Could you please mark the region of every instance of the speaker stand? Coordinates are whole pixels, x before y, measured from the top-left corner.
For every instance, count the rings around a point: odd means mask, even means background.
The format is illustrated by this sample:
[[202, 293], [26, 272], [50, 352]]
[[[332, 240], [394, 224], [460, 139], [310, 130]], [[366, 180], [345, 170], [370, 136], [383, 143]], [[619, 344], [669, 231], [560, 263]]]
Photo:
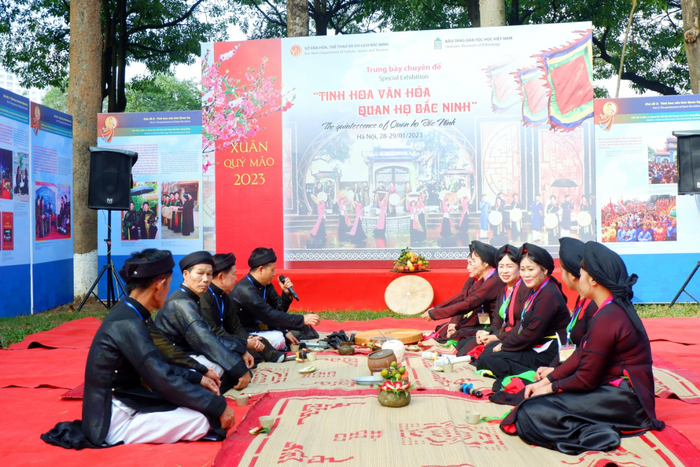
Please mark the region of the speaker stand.
[[[112, 243], [111, 238], [112, 229], [111, 216], [112, 210], [107, 210], [108, 214], [108, 238], [104, 239], [107, 246], [107, 262], [103, 267], [96, 279], [78, 307], [77, 312], [80, 312], [90, 295], [94, 295], [97, 299], [105, 308], [109, 309], [116, 304], [119, 298], [127, 295], [112, 261], [111, 252]], [[105, 273], [107, 274], [107, 296], [106, 301], [101, 300], [95, 291], [100, 280]], [[117, 297], [113, 280], [115, 281], [120, 291], [119, 297]]]
[[687, 295], [697, 303], [700, 304], [700, 302], [691, 295], [685, 290], [686, 287], [697, 271], [700, 267], [700, 260], [698, 262], [693, 270], [690, 274], [681, 288], [673, 299], [669, 306], [669, 307], [673, 306], [682, 293], [684, 293]]

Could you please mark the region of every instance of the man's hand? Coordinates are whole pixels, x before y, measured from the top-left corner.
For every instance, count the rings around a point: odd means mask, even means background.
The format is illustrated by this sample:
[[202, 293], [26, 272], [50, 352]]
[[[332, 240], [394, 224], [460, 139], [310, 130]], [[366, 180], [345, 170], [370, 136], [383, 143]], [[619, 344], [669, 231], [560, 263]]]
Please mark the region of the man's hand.
[[219, 386], [214, 380], [205, 376], [203, 376], [201, 381], [200, 384], [201, 386], [217, 395], [220, 395]]
[[298, 344], [299, 342], [297, 338], [290, 332], [287, 332], [285, 335], [286, 340], [290, 343], [290, 345]]
[[426, 321], [433, 321], [433, 318], [431, 317], [429, 312], [434, 308], [431, 308], [429, 309], [421, 315], [421, 319], [422, 318]]
[[258, 336], [252, 336], [252, 335], [248, 337], [248, 338], [246, 347], [250, 350], [256, 351], [257, 352], [261, 352], [265, 347], [263, 343], [262, 342], [262, 337]]
[[255, 364], [254, 359], [250, 353], [249, 352], [245, 352], [242, 356], [242, 358], [248, 369], [252, 368]]
[[288, 294], [286, 295], [291, 295], [291, 293], [289, 289], [293, 288], [293, 284], [289, 278], [285, 278], [284, 282], [278, 278], [278, 282], [284, 293]]
[[246, 372], [244, 375], [239, 378], [238, 382], [234, 387], [234, 389], [239, 390], [243, 389], [248, 386], [251, 380], [250, 372]]
[[320, 321], [320, 317], [318, 315], [314, 314], [308, 314], [304, 315], [304, 324], [307, 325], [313, 326], [318, 325]]
[[232, 427], [235, 423], [235, 412], [229, 407], [227, 405], [225, 410], [220, 417], [220, 422], [223, 429], [227, 430]]
[[502, 349], [502, 343], [500, 343], [494, 347], [492, 351], [493, 352], [500, 352]]
[[208, 368], [208, 372], [203, 376], [214, 381], [217, 385], [217, 387], [221, 387], [221, 382], [220, 378], [218, 374], [213, 368], [207, 367]]
[[536, 372], [535, 377], [535, 381], [539, 381], [544, 379], [548, 375], [554, 371], [554, 368], [550, 367], [539, 367]]

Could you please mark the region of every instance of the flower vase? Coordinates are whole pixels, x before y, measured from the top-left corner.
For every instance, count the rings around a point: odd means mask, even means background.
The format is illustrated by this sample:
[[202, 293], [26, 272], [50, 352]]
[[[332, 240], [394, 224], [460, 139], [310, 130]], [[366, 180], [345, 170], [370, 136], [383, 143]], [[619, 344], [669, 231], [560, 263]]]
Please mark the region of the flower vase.
[[380, 391], [378, 396], [378, 400], [381, 405], [387, 407], [403, 407], [409, 404], [411, 400], [411, 394], [407, 391], [401, 391], [397, 393], [392, 391]]

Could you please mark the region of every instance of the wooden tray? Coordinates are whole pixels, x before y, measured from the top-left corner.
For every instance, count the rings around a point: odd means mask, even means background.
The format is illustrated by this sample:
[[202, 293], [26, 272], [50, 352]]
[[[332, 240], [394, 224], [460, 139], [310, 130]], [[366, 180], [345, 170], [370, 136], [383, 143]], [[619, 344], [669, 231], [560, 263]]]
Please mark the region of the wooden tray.
[[371, 339], [384, 336], [387, 339], [397, 339], [406, 344], [413, 344], [422, 341], [422, 331], [414, 329], [397, 329], [385, 329], [362, 331], [355, 335], [355, 345], [365, 345], [370, 343]]

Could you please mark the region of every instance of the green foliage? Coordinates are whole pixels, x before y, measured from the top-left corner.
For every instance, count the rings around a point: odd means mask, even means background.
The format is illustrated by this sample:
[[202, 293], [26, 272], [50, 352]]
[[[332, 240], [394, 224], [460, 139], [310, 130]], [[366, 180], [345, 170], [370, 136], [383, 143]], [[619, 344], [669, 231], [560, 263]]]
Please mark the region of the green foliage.
[[201, 110], [201, 87], [199, 82], [193, 79], [187, 80], [180, 80], [170, 74], [159, 73], [152, 76], [137, 76], [127, 85], [126, 92], [127, 101], [126, 112], [183, 111], [192, 110]]
[[[690, 90], [688, 66], [683, 47], [680, 1], [639, 0], [634, 17], [633, 27], [626, 53], [622, 78], [629, 81], [632, 88], [639, 93], [650, 90], [663, 94], [685, 93]], [[472, 26], [471, 18], [479, 19], [478, 0], [364, 0], [308, 1], [312, 27], [322, 21], [337, 34], [385, 31], [407, 31], [461, 28]], [[592, 0], [583, 2], [579, 0], [563, 0], [553, 3], [548, 0], [506, 0], [506, 17], [508, 25], [581, 22], [590, 20], [594, 26], [594, 71], [596, 79], [608, 79], [618, 73], [624, 35], [632, 3], [627, 1]], [[286, 2], [279, 0], [239, 0], [233, 3], [239, 26], [251, 38], [285, 37], [286, 33]], [[598, 89], [596, 97], [604, 97], [603, 91]]]
[[60, 111], [64, 113], [68, 113], [67, 104], [67, 94], [66, 90], [61, 88], [52, 86], [46, 93], [43, 98], [41, 104], [50, 108]]
[[[192, 64], [200, 52], [200, 43], [224, 39], [224, 0], [103, 0], [102, 30], [104, 42], [102, 64], [105, 71], [103, 78], [104, 96], [108, 95], [111, 87], [119, 86], [114, 77], [129, 64], [135, 62], [143, 62], [152, 73], [168, 72], [174, 64]], [[70, 30], [69, 19], [69, 2], [62, 0], [14, 0], [7, 5], [4, 1], [0, 10], [0, 65], [20, 76], [22, 86], [27, 88], [52, 86], [61, 87], [68, 75]], [[127, 34], [122, 37], [119, 33], [119, 11], [123, 4], [127, 12], [126, 21]], [[122, 44], [127, 54], [115, 61], [116, 53]]]

